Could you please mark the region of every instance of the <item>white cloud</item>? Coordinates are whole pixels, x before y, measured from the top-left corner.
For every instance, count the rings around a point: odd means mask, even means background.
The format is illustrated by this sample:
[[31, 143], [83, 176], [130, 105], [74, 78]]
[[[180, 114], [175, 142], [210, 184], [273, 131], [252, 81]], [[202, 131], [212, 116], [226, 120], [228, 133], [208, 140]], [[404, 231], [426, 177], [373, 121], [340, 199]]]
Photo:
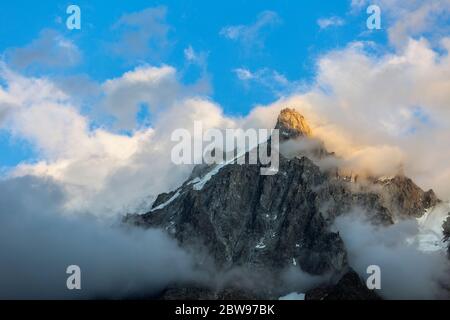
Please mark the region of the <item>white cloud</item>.
[[320, 29], [326, 29], [330, 27], [336, 27], [341, 26], [345, 24], [345, 22], [342, 18], [335, 16], [331, 16], [333, 17], [325, 18], [321, 18], [317, 20], [317, 24], [319, 25]]
[[407, 1], [395, 0], [378, 0], [374, 1], [364, 0], [352, 0], [351, 6], [353, 11], [364, 9], [371, 4], [375, 4], [380, 7], [382, 20], [383, 25], [388, 26], [388, 34], [390, 43], [399, 48], [403, 47], [407, 45], [410, 37], [419, 37], [428, 32], [432, 32], [433, 36], [429, 40], [434, 40], [439, 39], [449, 33], [450, 28], [447, 22], [450, 15], [450, 0], [436, 0], [432, 1], [422, 0]]
[[389, 28], [389, 38], [391, 42], [397, 45], [406, 45], [409, 37], [423, 34], [425, 32], [432, 30], [435, 35], [439, 34], [441, 32], [448, 35], [449, 28], [447, 23], [444, 30], [440, 30], [439, 17], [444, 17], [444, 21], [448, 21], [450, 14], [450, 0], [443, 0], [441, 1], [429, 1], [423, 2], [416, 6], [406, 10], [398, 12], [394, 11], [401, 3], [395, 4], [392, 10], [392, 13], [395, 17], [396, 21], [393, 27]]
[[421, 233], [419, 226], [415, 220], [402, 221], [392, 226], [381, 228], [372, 225], [364, 219], [364, 213], [356, 210], [349, 215], [338, 217], [334, 225], [340, 233], [348, 252], [349, 264], [364, 278], [368, 277], [366, 270], [369, 265], [378, 265], [381, 270], [381, 288], [379, 292], [384, 299], [448, 299], [448, 293], [446, 289], [449, 284], [449, 264], [445, 250], [424, 253], [416, 243], [409, 243], [409, 239], [418, 238]]
[[446, 146], [450, 144], [450, 61], [447, 45], [445, 53], [439, 53], [431, 48], [428, 42], [423, 39], [419, 41], [411, 40], [406, 48], [397, 53], [388, 53], [374, 57], [365, 51], [367, 44], [355, 43], [342, 50], [333, 51], [323, 56], [318, 62], [318, 72], [315, 85], [304, 94], [298, 94], [280, 100], [268, 107], [257, 107], [249, 116], [257, 126], [270, 127], [275, 123], [276, 116], [281, 108], [287, 106], [296, 107], [311, 122], [315, 135], [325, 141], [329, 150], [336, 152], [350, 163], [375, 174], [391, 174], [397, 172], [399, 167], [425, 189], [433, 188], [441, 198], [450, 199], [449, 171], [450, 153]]
[[166, 108], [181, 95], [181, 88], [176, 78], [176, 70], [168, 66], [157, 67], [147, 66], [140, 66], [131, 71], [127, 72], [120, 77], [105, 81], [103, 85], [103, 89], [105, 96], [103, 103], [104, 108], [115, 117], [117, 127], [124, 129], [133, 129], [136, 125], [136, 116], [140, 105], [145, 104], [149, 109], [154, 111], [161, 108]]
[[[7, 85], [0, 88], [0, 106], [9, 105], [3, 128], [10, 131], [13, 135], [30, 141], [39, 152], [38, 163], [23, 163], [12, 172], [13, 176], [33, 175], [43, 177], [51, 177], [63, 185], [68, 194], [66, 208], [72, 212], [90, 212], [103, 216], [123, 214], [146, 199], [151, 203], [155, 196], [179, 185], [190, 174], [191, 166], [176, 166], [171, 163], [170, 152], [173, 144], [170, 140], [171, 132], [177, 128], [186, 128], [193, 131], [193, 120], [204, 121], [204, 127], [231, 127], [235, 124], [223, 116], [219, 107], [206, 99], [194, 96], [178, 96], [176, 91], [170, 92], [168, 84], [177, 87], [174, 68], [165, 66], [159, 68], [146, 66], [124, 74], [122, 77], [105, 82], [103, 86], [105, 95], [119, 106], [131, 106], [142, 101], [161, 101], [173, 94], [165, 103], [166, 109], [159, 113], [155, 114], [153, 128], [132, 131], [131, 135], [123, 135], [101, 128], [91, 129], [89, 117], [81, 114], [71, 98], [61, 91], [49, 79], [26, 78], [4, 67], [1, 78]], [[161, 83], [166, 85], [160, 88]]]
[[[152, 128], [135, 131], [129, 136], [113, 133], [103, 128], [91, 129], [87, 118], [74, 107], [70, 98], [47, 80], [22, 77], [9, 71], [2, 76], [9, 86], [0, 90], [0, 106], [9, 105], [6, 122], [13, 133], [33, 142], [41, 154], [41, 162], [34, 164], [23, 164], [16, 169], [15, 175], [32, 174], [51, 177], [64, 184], [71, 196], [68, 206], [75, 210], [88, 208], [97, 213], [120, 213], [146, 198], [174, 188], [188, 176], [191, 168], [175, 166], [170, 162], [170, 133], [176, 128], [192, 128], [193, 120], [203, 120], [206, 126], [222, 128], [233, 127], [250, 127], [269, 128], [274, 126], [277, 114], [282, 107], [295, 107], [304, 114], [312, 126], [314, 134], [325, 141], [330, 151], [336, 151], [350, 166], [376, 174], [389, 174], [401, 167], [424, 188], [434, 188], [442, 198], [450, 198], [450, 189], [448, 184], [450, 156], [447, 146], [450, 142], [449, 131], [449, 83], [450, 65], [448, 55], [439, 55], [423, 41], [412, 41], [404, 52], [374, 58], [365, 52], [363, 44], [354, 44], [342, 50], [332, 52], [322, 57], [318, 63], [319, 71], [315, 86], [304, 94], [284, 98], [269, 106], [256, 107], [244, 120], [224, 117], [219, 106], [207, 100], [186, 93], [179, 95], [162, 90], [162, 97], [167, 97], [164, 108], [155, 114]], [[117, 96], [120, 105], [131, 106], [139, 101], [162, 100], [158, 87], [163, 82], [177, 88], [182, 86], [176, 82], [176, 70], [166, 65], [160, 68], [145, 66], [106, 82], [103, 87], [108, 96]], [[262, 74], [242, 68], [237, 74], [246, 81], [252, 81]], [[422, 113], [427, 115], [424, 121]]]
[[255, 78], [255, 76], [250, 70], [243, 68], [238, 68], [233, 71], [237, 74], [238, 79], [243, 80], [250, 80]]
[[[3, 68], [2, 78], [8, 85], [0, 88], [0, 109], [3, 116], [3, 123], [11, 132], [32, 142], [40, 152], [40, 162], [35, 164], [23, 164], [14, 172], [18, 175], [30, 173], [41, 176], [50, 176], [63, 183], [72, 196], [69, 206], [73, 208], [93, 207], [95, 212], [121, 212], [149, 195], [154, 196], [175, 187], [189, 175], [190, 168], [173, 166], [170, 162], [170, 132], [175, 128], [192, 126], [193, 120], [204, 120], [209, 126], [226, 127], [273, 127], [280, 107], [295, 107], [304, 114], [311, 123], [316, 136], [324, 140], [330, 151], [335, 151], [351, 165], [374, 174], [391, 173], [400, 167], [424, 188], [434, 188], [442, 198], [450, 198], [449, 178], [450, 174], [449, 132], [450, 106], [449, 88], [450, 60], [447, 53], [438, 53], [424, 40], [410, 40], [408, 46], [398, 52], [372, 56], [366, 51], [367, 43], [354, 43], [343, 49], [330, 52], [319, 59], [316, 81], [309, 91], [284, 98], [269, 106], [255, 108], [247, 118], [237, 119], [224, 116], [220, 107], [207, 99], [198, 97], [192, 88], [183, 86], [178, 82], [176, 70], [169, 66], [156, 67], [145, 65], [103, 83], [102, 88], [105, 98], [103, 102], [106, 109], [119, 120], [121, 127], [132, 129], [129, 136], [117, 134], [104, 128], [91, 129], [90, 119], [79, 112], [71, 97], [60, 90], [48, 79], [26, 78]], [[284, 93], [281, 89], [292, 88], [286, 77], [270, 69], [251, 70], [239, 67], [235, 71], [238, 78], [245, 83], [254, 83]], [[152, 128], [136, 130], [135, 119], [137, 108], [142, 102], [157, 110], [153, 118]], [[441, 49], [449, 50], [450, 39], [444, 37]]]
[[183, 86], [178, 80], [177, 71], [173, 67], [164, 65], [160, 67], [156, 67], [147, 65], [141, 65], [117, 78], [107, 80], [102, 85], [104, 96], [102, 103], [102, 107], [111, 115], [115, 118], [115, 127], [119, 129], [134, 130], [137, 122], [136, 116], [140, 107], [143, 106], [155, 113], [165, 111], [176, 102], [181, 100], [185, 97], [206, 94], [209, 90], [209, 85], [207, 77], [202, 77], [197, 82], [190, 86]]

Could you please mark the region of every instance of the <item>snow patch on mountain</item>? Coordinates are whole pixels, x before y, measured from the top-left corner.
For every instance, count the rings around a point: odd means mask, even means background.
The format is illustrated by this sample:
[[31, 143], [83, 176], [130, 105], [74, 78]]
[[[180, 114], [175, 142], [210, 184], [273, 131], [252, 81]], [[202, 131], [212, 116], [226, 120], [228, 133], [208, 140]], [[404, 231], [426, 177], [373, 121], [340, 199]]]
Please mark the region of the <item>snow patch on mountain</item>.
[[193, 188], [193, 189], [198, 191], [203, 189], [203, 188], [207, 182], [223, 168], [229, 164], [233, 163], [239, 159], [246, 154], [247, 151], [245, 151], [240, 153], [235, 157], [223, 163], [217, 165], [209, 172], [202, 178], [196, 178], [190, 183], [194, 183]]
[[430, 252], [442, 250], [447, 250], [447, 246], [444, 240], [443, 228], [442, 226], [450, 211], [450, 202], [442, 203], [427, 210], [423, 216], [416, 219], [419, 227], [419, 233], [415, 237], [407, 239], [409, 243], [417, 245], [419, 250], [426, 252]]
[[170, 199], [154, 208], [149, 212], [151, 212], [162, 209], [168, 205], [181, 195], [180, 191], [178, 190]]
[[305, 300], [305, 295], [306, 294], [302, 293], [293, 292], [281, 297], [280, 296], [278, 300]]

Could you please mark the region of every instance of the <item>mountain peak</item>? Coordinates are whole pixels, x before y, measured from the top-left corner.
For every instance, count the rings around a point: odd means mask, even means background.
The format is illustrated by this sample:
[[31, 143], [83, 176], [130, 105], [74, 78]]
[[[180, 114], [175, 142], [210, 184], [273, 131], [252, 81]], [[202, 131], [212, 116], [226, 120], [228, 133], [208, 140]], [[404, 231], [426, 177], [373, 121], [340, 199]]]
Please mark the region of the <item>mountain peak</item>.
[[294, 109], [286, 108], [281, 110], [280, 114], [279, 114], [275, 128], [280, 130], [280, 137], [282, 140], [295, 139], [299, 137], [310, 137], [312, 134], [311, 128], [310, 128], [303, 115], [302, 115]]

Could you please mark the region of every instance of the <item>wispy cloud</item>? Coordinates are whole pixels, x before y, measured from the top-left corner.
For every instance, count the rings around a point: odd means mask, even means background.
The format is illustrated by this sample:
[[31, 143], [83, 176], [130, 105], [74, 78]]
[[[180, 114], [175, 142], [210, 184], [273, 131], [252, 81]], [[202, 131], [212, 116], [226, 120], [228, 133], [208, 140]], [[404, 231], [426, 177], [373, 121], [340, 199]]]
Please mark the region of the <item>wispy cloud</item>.
[[191, 62], [196, 60], [197, 59], [197, 55], [192, 46], [188, 46], [188, 47], [184, 49], [184, 55], [187, 61]]
[[253, 84], [263, 87], [270, 90], [275, 96], [281, 96], [286, 95], [290, 93], [299, 87], [299, 83], [289, 81], [286, 76], [278, 72], [278, 71], [267, 68], [259, 69], [255, 71], [252, 71], [246, 68], [237, 68], [233, 70], [233, 71], [239, 80], [247, 87]]
[[330, 27], [337, 27], [342, 26], [346, 23], [345, 22], [342, 18], [336, 16], [332, 16], [332, 17], [325, 18], [321, 18], [317, 20], [317, 24], [319, 25], [320, 29], [326, 29]]
[[208, 52], [202, 51], [196, 51], [192, 46], [191, 44], [183, 50], [185, 61], [189, 64], [197, 65], [203, 68], [206, 68], [208, 55]]
[[35, 40], [23, 47], [13, 48], [6, 50], [5, 55], [10, 64], [20, 69], [35, 68], [33, 69], [54, 68], [64, 68], [71, 67], [78, 64], [81, 60], [82, 56], [81, 52], [74, 42], [64, 36], [55, 30], [49, 29], [44, 29]]
[[113, 26], [113, 30], [118, 33], [119, 37], [117, 41], [111, 45], [114, 53], [122, 57], [129, 59], [140, 59], [151, 58], [155, 59], [159, 58], [170, 45], [170, 41], [168, 39], [170, 28], [166, 21], [167, 8], [163, 6], [160, 7], [150, 8], [137, 12], [123, 15]]
[[280, 24], [282, 20], [276, 12], [272, 11], [264, 11], [259, 14], [256, 21], [254, 23], [247, 25], [237, 25], [227, 26], [221, 29], [220, 34], [224, 37], [231, 40], [239, 42], [244, 48], [248, 48], [255, 47], [260, 48], [264, 47], [264, 41], [265, 39], [264, 30], [275, 26]]

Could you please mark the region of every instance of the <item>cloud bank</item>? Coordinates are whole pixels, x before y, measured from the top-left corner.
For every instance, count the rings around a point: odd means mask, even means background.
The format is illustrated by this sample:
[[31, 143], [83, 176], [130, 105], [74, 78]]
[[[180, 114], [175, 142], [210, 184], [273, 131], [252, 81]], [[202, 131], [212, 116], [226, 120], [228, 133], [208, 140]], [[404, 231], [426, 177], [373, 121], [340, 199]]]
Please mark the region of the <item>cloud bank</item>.
[[[159, 230], [126, 230], [120, 227], [108, 226], [90, 217], [64, 216], [64, 193], [58, 184], [52, 181], [33, 177], [23, 177], [0, 182], [0, 270], [0, 299], [93, 299], [102, 298], [113, 299], [137, 297], [150, 297], [158, 292], [174, 281], [192, 280], [198, 277], [194, 271], [194, 259], [179, 248], [175, 242]], [[78, 265], [81, 269], [81, 290], [68, 290], [66, 286], [67, 275], [66, 268], [70, 265]]]

